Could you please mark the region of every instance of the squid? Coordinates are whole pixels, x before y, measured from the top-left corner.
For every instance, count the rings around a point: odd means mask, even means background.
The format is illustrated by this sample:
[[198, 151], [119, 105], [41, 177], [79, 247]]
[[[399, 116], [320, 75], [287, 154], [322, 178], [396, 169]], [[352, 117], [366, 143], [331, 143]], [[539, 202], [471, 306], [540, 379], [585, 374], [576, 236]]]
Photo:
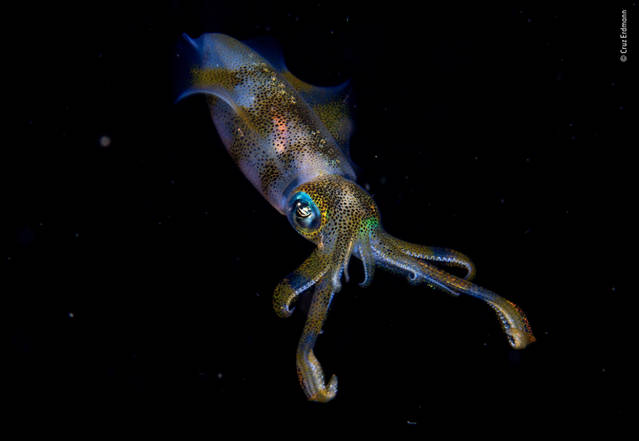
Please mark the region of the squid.
[[[225, 147], [245, 176], [272, 206], [286, 218], [299, 234], [316, 245], [311, 255], [275, 287], [272, 306], [279, 317], [288, 317], [293, 313], [297, 299], [304, 291], [313, 290], [311, 303], [296, 353], [296, 367], [300, 383], [307, 398], [312, 401], [329, 402], [337, 394], [337, 378], [334, 374], [327, 380], [313, 351], [333, 298], [341, 290], [342, 279], [349, 281], [347, 266], [352, 255], [362, 261], [364, 271], [363, 287], [371, 284], [376, 266], [407, 276], [411, 283], [424, 284], [455, 296], [463, 294], [483, 300], [494, 310], [512, 348], [521, 350], [536, 340], [525, 314], [516, 304], [471, 282], [476, 272], [473, 262], [465, 255], [451, 249], [418, 245], [393, 237], [383, 229], [378, 208], [374, 200], [356, 181], [356, 173], [348, 152], [350, 135], [353, 127], [348, 104], [348, 89], [345, 85], [333, 87], [315, 87], [295, 77], [285, 66], [281, 52], [272, 44], [258, 41], [242, 42], [224, 34], [208, 33], [194, 39], [184, 33], [176, 49], [178, 101], [194, 94], [203, 94], [206, 98], [214, 124]], [[442, 266], [455, 267], [466, 276], [460, 277], [442, 270]]]

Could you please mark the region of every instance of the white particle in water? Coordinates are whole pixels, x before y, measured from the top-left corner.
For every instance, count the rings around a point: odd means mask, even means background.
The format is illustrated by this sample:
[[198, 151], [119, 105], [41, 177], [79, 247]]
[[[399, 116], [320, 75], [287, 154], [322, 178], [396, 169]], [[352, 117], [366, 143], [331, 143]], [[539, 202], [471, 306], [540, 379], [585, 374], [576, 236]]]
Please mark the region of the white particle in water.
[[109, 147], [111, 143], [111, 139], [109, 136], [105, 135], [104, 135], [99, 138], [99, 142], [100, 146], [104, 148]]

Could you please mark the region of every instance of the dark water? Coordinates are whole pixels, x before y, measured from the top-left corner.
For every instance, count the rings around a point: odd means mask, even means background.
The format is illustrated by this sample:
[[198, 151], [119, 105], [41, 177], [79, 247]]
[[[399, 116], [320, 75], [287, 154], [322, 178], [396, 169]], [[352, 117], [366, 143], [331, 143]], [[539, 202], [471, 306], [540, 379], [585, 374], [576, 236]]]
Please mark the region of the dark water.
[[[8, 84], [12, 101], [8, 127], [19, 135], [6, 145], [3, 237], [3, 355], [12, 411], [26, 419], [70, 429], [87, 420], [95, 432], [130, 420], [152, 429], [185, 421], [209, 435], [223, 427], [275, 429], [345, 425], [363, 429], [384, 426], [414, 430], [442, 427], [491, 432], [511, 421], [525, 430], [555, 421], [615, 427], [631, 418], [628, 388], [635, 368], [629, 359], [632, 337], [628, 301], [634, 296], [619, 281], [628, 199], [624, 203], [621, 166], [630, 151], [631, 114], [638, 104], [629, 98], [632, 51], [626, 64], [619, 62], [621, 8], [638, 17], [633, 3], [588, 9], [579, 3], [549, 6], [519, 1], [508, 7], [453, 3], [416, 9], [411, 5], [356, 6], [318, 2], [271, 5], [236, 2], [171, 4], [26, 7], [9, 15], [18, 26], [9, 55], [17, 78]], [[203, 99], [194, 97], [174, 106], [171, 96], [172, 46], [181, 33], [221, 32], [243, 39], [267, 34], [281, 39], [291, 72], [313, 84], [335, 85], [350, 77], [357, 103], [352, 155], [381, 210], [386, 231], [406, 240], [457, 249], [472, 257], [478, 268], [476, 282], [514, 301], [526, 311], [538, 341], [522, 352], [511, 350], [490, 308], [470, 298], [457, 299], [379, 271], [369, 289], [347, 283], [335, 299], [316, 352], [327, 373], [339, 375], [339, 397], [327, 406], [306, 402], [295, 374], [295, 349], [303, 323], [303, 305], [290, 320], [277, 319], [270, 306], [273, 287], [313, 249], [266, 203], [237, 170], [218, 139]], [[351, 263], [351, 279], [364, 277], [358, 260]]]

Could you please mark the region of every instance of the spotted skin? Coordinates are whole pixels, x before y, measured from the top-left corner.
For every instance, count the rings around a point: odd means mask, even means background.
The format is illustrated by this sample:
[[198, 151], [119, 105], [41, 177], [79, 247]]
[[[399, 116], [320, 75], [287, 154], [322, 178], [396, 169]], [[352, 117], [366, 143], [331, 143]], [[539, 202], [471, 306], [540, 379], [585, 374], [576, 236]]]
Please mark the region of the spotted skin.
[[214, 123], [229, 153], [247, 177], [263, 196], [281, 213], [285, 213], [286, 189], [294, 181], [305, 182], [323, 174], [340, 175], [352, 180], [356, 177], [349, 160], [337, 144], [336, 140], [307, 102], [287, 80], [291, 75], [278, 72], [269, 62], [247, 46], [232, 38], [221, 34], [206, 34], [195, 40], [187, 37], [179, 52], [181, 61], [187, 63], [186, 86], [179, 98], [198, 93], [206, 93]]
[[[475, 266], [467, 256], [454, 250], [418, 245], [395, 238], [384, 231], [377, 206], [371, 196], [355, 182], [355, 175], [347, 153], [352, 124], [347, 112], [346, 95], [343, 88], [318, 88], [297, 79], [280, 63], [271, 63], [249, 47], [230, 37], [219, 34], [205, 34], [194, 40], [187, 36], [176, 54], [186, 71], [181, 97], [199, 93], [205, 93], [214, 123], [227, 150], [243, 172], [256, 188], [278, 211], [286, 216], [295, 230], [317, 246], [304, 262], [277, 285], [273, 298], [274, 311], [281, 317], [290, 317], [299, 294], [313, 288], [311, 304], [297, 350], [296, 365], [301, 386], [309, 400], [323, 402], [332, 400], [337, 394], [337, 377], [333, 374], [327, 383], [322, 368], [313, 351], [334, 295], [340, 291], [343, 276], [348, 282], [347, 266], [352, 255], [360, 259], [364, 267], [362, 286], [370, 285], [376, 266], [405, 275], [412, 283], [421, 283], [454, 295], [466, 294], [484, 301], [495, 311], [511, 346], [520, 350], [535, 341], [529, 322], [519, 306], [471, 282], [475, 274]], [[433, 263], [465, 269], [466, 273], [463, 278], [444, 271]]]

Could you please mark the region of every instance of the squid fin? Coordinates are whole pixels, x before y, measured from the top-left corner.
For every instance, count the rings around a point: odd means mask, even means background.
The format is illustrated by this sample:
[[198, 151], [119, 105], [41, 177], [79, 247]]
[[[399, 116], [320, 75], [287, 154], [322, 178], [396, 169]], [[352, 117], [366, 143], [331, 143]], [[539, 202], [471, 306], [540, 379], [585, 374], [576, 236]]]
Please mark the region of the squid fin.
[[243, 65], [254, 63], [258, 61], [253, 59], [254, 54], [239, 42], [223, 34], [209, 33], [194, 39], [186, 34], [179, 40], [175, 50], [175, 101], [179, 101], [191, 95], [201, 93], [215, 96], [223, 100], [239, 114], [234, 88], [240, 81], [233, 71]]

